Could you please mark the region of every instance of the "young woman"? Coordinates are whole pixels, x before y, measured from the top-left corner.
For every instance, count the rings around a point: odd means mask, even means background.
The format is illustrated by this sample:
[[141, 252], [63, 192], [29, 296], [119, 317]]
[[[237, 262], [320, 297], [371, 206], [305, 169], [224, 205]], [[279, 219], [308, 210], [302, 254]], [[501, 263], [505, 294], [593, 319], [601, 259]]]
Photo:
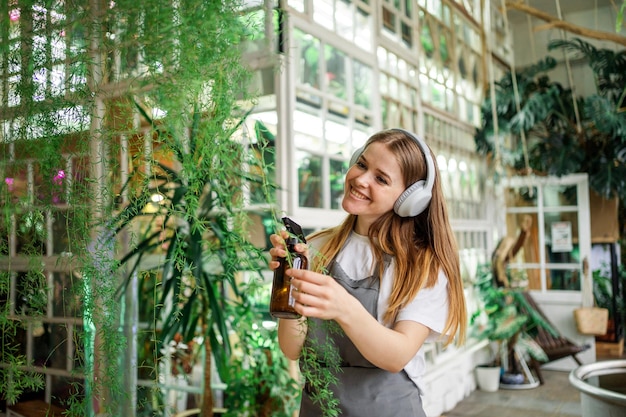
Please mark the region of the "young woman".
[[[278, 334], [281, 350], [289, 359], [298, 360], [304, 347], [323, 349], [326, 340], [332, 340], [339, 356], [341, 371], [336, 373], [337, 382], [332, 388], [343, 417], [425, 416], [421, 401], [421, 378], [425, 369], [423, 343], [440, 339], [449, 345], [456, 337], [458, 343], [464, 342], [467, 318], [456, 243], [450, 226], [438, 171], [430, 150], [420, 138], [403, 129], [390, 129], [374, 134], [353, 157], [346, 177], [342, 206], [349, 216], [339, 226], [318, 232], [309, 238], [307, 245], [298, 244], [295, 249], [308, 255], [312, 267], [308, 270], [286, 270], [291, 279], [296, 311], [303, 316], [298, 320], [280, 319]], [[303, 390], [300, 417], [322, 416], [314, 388], [307, 380]], [[288, 235], [282, 232], [271, 236], [272, 270], [278, 266], [277, 258], [286, 256], [284, 240]], [[342, 331], [333, 331], [324, 321], [335, 321]], [[311, 343], [314, 338], [323, 342]]]

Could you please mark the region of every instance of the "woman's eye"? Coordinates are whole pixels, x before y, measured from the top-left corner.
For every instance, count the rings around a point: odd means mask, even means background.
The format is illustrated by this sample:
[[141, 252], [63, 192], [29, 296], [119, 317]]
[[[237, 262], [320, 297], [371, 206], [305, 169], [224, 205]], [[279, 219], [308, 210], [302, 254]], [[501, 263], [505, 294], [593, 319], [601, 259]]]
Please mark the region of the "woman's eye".
[[357, 161], [356, 165], [360, 168], [363, 169], [367, 168], [366, 167], [365, 164], [361, 161]]
[[382, 184], [387, 185], [388, 183], [388, 182], [385, 178], [379, 176], [375, 178], [377, 179], [376, 180]]

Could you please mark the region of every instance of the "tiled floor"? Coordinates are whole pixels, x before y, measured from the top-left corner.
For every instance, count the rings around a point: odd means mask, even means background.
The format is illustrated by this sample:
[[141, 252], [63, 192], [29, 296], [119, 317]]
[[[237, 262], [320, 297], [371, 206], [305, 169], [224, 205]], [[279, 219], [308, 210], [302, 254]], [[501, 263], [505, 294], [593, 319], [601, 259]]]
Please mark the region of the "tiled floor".
[[[533, 389], [517, 390], [500, 389], [496, 392], [487, 392], [476, 390], [468, 397], [462, 401], [451, 411], [445, 413], [440, 417], [563, 417], [582, 416], [580, 397], [580, 392], [569, 381], [569, 372], [542, 369], [542, 373], [545, 383]], [[606, 357], [598, 357], [597, 361], [620, 359], [626, 359], [626, 353], [620, 357], [616, 356]], [[626, 416], [626, 409], [623, 415]]]
[[532, 389], [517, 390], [501, 389], [496, 392], [485, 392], [478, 390], [474, 391], [470, 396], [461, 402], [451, 411], [446, 413], [441, 417], [468, 417], [472, 416], [483, 417], [562, 417], [581, 416], [579, 391], [568, 382], [569, 372], [543, 370], [542, 374], [545, 380], [544, 384]]

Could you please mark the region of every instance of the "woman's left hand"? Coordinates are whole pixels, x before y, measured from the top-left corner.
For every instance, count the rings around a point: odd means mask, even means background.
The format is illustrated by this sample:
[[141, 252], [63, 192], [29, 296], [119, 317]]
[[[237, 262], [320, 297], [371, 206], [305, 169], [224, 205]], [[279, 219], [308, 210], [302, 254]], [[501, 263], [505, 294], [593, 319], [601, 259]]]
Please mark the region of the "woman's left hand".
[[326, 320], [333, 320], [341, 317], [353, 302], [359, 302], [351, 295], [334, 279], [330, 276], [308, 270], [294, 269], [288, 269], [285, 274], [293, 278], [291, 282], [292, 288], [292, 295], [296, 302], [294, 307], [298, 313], [306, 317], [313, 317]]

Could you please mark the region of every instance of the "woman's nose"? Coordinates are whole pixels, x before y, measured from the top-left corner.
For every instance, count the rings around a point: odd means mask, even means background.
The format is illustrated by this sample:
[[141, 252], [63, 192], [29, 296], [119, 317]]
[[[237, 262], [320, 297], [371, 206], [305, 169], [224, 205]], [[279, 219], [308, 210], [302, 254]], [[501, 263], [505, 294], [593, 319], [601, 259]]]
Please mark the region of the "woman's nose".
[[365, 186], [368, 182], [369, 180], [369, 176], [368, 171], [364, 171], [355, 177], [354, 180], [357, 184]]

